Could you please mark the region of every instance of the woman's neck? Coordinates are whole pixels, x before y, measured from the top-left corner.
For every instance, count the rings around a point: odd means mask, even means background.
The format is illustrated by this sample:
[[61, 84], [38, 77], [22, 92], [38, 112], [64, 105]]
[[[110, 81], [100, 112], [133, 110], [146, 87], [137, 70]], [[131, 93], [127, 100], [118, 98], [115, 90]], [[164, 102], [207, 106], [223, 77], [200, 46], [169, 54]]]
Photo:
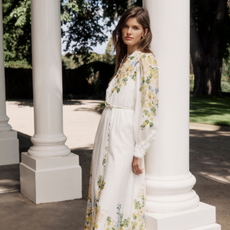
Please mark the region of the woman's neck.
[[137, 51], [137, 46], [127, 46], [127, 56], [131, 55], [136, 49]]

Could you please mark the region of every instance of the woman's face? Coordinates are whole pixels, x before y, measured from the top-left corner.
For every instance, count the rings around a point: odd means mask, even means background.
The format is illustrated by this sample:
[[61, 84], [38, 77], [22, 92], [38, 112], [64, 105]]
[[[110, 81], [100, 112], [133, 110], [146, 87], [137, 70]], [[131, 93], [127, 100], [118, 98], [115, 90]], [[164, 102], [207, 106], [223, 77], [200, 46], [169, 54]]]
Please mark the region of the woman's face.
[[144, 35], [144, 30], [142, 26], [136, 19], [137, 18], [131, 17], [133, 18], [129, 18], [126, 23], [122, 29], [122, 38], [123, 42], [127, 45], [127, 47], [129, 46], [133, 48], [136, 48], [138, 43]]

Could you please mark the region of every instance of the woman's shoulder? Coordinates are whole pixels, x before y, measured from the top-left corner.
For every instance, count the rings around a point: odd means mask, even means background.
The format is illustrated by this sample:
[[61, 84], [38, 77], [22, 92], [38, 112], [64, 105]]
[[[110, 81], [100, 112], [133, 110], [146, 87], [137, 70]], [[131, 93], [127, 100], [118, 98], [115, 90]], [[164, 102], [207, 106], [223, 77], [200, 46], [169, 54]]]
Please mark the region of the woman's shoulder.
[[139, 62], [145, 64], [147, 64], [155, 66], [157, 65], [157, 61], [155, 55], [152, 53], [151, 52], [147, 53], [140, 51], [136, 51], [136, 55], [135, 55]]

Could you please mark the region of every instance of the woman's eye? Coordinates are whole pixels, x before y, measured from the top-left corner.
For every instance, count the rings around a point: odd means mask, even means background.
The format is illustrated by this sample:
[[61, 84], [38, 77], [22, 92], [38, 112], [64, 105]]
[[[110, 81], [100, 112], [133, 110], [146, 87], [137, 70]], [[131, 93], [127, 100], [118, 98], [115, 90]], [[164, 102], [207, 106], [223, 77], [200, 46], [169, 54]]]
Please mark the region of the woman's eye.
[[136, 30], [139, 28], [135, 27], [133, 28]]

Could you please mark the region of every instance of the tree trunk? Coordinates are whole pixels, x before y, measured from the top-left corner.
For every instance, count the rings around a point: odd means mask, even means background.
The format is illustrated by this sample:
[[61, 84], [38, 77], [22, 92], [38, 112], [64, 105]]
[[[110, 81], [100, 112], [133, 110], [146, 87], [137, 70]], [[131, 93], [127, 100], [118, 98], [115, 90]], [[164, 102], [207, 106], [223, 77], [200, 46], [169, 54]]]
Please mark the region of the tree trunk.
[[209, 0], [202, 0], [203, 9], [204, 9], [202, 22], [196, 27], [194, 15], [190, 14], [190, 51], [193, 65], [194, 73], [194, 86], [193, 95], [221, 95], [221, 86], [220, 82], [221, 80], [222, 58], [219, 54], [220, 51], [219, 46], [220, 42], [216, 34], [216, 30], [219, 22], [224, 19], [224, 14], [227, 3], [226, 0], [218, 0], [216, 10], [217, 8], [217, 13], [214, 19], [212, 18], [213, 12]]

